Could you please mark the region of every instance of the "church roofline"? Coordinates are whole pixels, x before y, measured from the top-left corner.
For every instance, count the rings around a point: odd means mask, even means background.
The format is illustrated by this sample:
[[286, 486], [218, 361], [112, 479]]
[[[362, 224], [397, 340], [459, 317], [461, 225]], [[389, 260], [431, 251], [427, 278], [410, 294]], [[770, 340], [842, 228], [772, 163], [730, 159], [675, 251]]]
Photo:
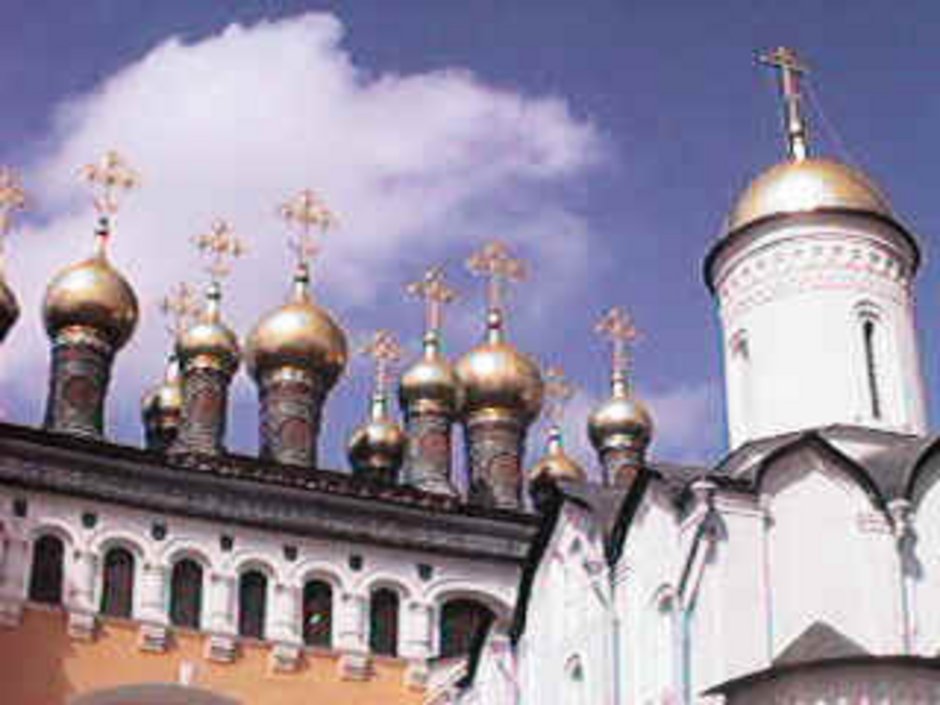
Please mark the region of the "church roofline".
[[242, 456], [217, 457], [183, 456], [176, 461], [153, 452], [99, 440], [81, 438], [0, 422], [0, 484], [30, 490], [84, 498], [168, 514], [241, 525], [299, 535], [328, 537], [439, 553], [520, 562], [536, 529], [536, 517], [520, 512], [462, 504], [455, 499], [401, 486], [390, 486], [336, 472], [312, 470], [301, 473], [273, 463]]

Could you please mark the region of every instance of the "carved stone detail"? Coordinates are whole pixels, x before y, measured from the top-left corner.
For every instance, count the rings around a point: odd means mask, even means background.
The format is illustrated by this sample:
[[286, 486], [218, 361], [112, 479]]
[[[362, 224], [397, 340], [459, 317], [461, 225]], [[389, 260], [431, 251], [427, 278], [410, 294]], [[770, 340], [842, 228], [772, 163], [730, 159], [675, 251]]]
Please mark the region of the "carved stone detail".
[[371, 658], [368, 653], [360, 652], [346, 652], [341, 655], [338, 664], [340, 678], [344, 680], [357, 681], [364, 681], [368, 680], [372, 677], [373, 673]]
[[229, 374], [224, 370], [215, 367], [203, 365], [187, 365], [182, 372], [182, 386], [183, 394], [182, 421], [176, 442], [173, 447], [173, 452], [185, 452], [211, 455], [220, 453], [223, 448], [227, 417]]
[[161, 653], [166, 651], [168, 647], [168, 631], [166, 627], [162, 625], [146, 623], [141, 623], [138, 638], [138, 646], [142, 651], [154, 653]]
[[404, 482], [425, 491], [441, 494], [457, 495], [451, 480], [452, 438], [452, 422], [449, 414], [437, 412], [406, 411], [405, 418], [407, 440], [405, 460], [403, 468]]
[[310, 374], [296, 369], [275, 369], [265, 372], [259, 382], [259, 413], [260, 417], [261, 457], [285, 464], [312, 468], [317, 463], [317, 451], [322, 409], [327, 390], [321, 380]]
[[206, 642], [206, 655], [207, 660], [218, 663], [233, 663], [237, 655], [237, 643], [234, 637], [227, 635], [214, 634], [209, 636]]
[[0, 628], [11, 628], [16, 627], [20, 624], [22, 617], [22, 605], [19, 601], [5, 600], [0, 600]]
[[273, 672], [282, 673], [289, 673], [296, 672], [300, 666], [301, 656], [301, 650], [297, 645], [282, 643], [276, 643], [272, 649], [270, 656], [270, 667]]
[[468, 418], [466, 425], [468, 462], [471, 471], [470, 492], [471, 498], [485, 505], [513, 509], [520, 507], [522, 480], [522, 459], [524, 455], [524, 448], [526, 427], [520, 420], [508, 415], [496, 417], [488, 415]]
[[70, 638], [80, 641], [91, 641], [95, 639], [97, 627], [96, 615], [82, 611], [69, 611], [67, 631]]
[[82, 436], [102, 437], [104, 423], [104, 410], [114, 352], [113, 348], [92, 331], [84, 329], [64, 329], [53, 342], [50, 380], [44, 426], [53, 430]]

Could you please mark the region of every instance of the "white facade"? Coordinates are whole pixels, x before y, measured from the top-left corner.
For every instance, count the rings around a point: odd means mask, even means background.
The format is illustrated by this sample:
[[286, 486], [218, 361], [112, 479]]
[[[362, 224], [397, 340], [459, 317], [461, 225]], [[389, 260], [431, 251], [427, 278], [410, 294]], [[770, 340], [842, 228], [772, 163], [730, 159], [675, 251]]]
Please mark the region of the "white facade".
[[[264, 639], [272, 644], [274, 657], [289, 661], [302, 646], [301, 594], [307, 580], [323, 580], [332, 587], [332, 647], [346, 654], [367, 655], [369, 597], [374, 588], [389, 587], [399, 595], [398, 654], [420, 667], [440, 652], [440, 609], [451, 598], [472, 598], [489, 607], [499, 620], [506, 620], [514, 600], [520, 570], [513, 562], [446, 556], [343, 541], [299, 536], [176, 516], [156, 516], [150, 512], [68, 497], [0, 490], [2, 552], [0, 556], [0, 621], [15, 622], [27, 597], [33, 543], [41, 536], [54, 533], [65, 545], [63, 599], [73, 629], [91, 629], [101, 601], [103, 556], [111, 546], [123, 546], [135, 557], [132, 619], [142, 622], [142, 637], [157, 643], [166, 638], [160, 632], [169, 627], [170, 574], [175, 563], [184, 557], [194, 559], [203, 569], [201, 630], [211, 633], [216, 656], [237, 651], [238, 579], [246, 570], [259, 569], [267, 578]], [[28, 514], [20, 519], [9, 512], [14, 497], [28, 500]], [[166, 537], [158, 540], [151, 531], [155, 521], [166, 525]], [[223, 534], [234, 538], [231, 550], [223, 550], [220, 539]], [[421, 564], [432, 566], [432, 573], [424, 578], [417, 567]], [[296, 559], [289, 559], [284, 545], [296, 548]], [[361, 558], [361, 568], [353, 569], [350, 556]], [[93, 527], [82, 518], [92, 513], [97, 517]]]
[[926, 433], [925, 399], [914, 320], [913, 280], [917, 254], [907, 237], [885, 219], [858, 213], [831, 212], [792, 218], [771, 218], [729, 238], [720, 249], [711, 267], [723, 332], [728, 426], [732, 450], [748, 441], [787, 432], [838, 423], [861, 425], [912, 434]]

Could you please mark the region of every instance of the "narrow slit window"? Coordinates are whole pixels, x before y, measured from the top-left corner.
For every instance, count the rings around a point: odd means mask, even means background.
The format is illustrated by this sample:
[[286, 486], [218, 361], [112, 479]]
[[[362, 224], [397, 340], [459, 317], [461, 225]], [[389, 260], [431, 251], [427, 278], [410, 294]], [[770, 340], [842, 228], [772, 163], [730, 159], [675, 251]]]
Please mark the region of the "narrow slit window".
[[33, 549], [33, 554], [29, 588], [29, 600], [50, 604], [61, 604], [62, 600], [64, 544], [58, 537], [51, 535], [44, 535], [35, 542]]
[[238, 631], [241, 636], [259, 639], [265, 638], [266, 601], [267, 591], [267, 577], [258, 570], [251, 570], [242, 574], [239, 586], [239, 620]]
[[862, 324], [866, 374], [869, 391], [870, 409], [873, 419], [881, 419], [881, 400], [878, 379], [877, 359], [875, 347], [876, 325], [874, 320], [866, 319]]
[[127, 618], [132, 617], [135, 563], [133, 554], [125, 548], [116, 547], [109, 550], [105, 555], [100, 609], [101, 613], [109, 616]]
[[201, 565], [192, 559], [186, 558], [177, 562], [173, 568], [171, 579], [170, 620], [172, 625], [195, 629], [199, 629], [202, 606], [202, 593], [203, 573]]

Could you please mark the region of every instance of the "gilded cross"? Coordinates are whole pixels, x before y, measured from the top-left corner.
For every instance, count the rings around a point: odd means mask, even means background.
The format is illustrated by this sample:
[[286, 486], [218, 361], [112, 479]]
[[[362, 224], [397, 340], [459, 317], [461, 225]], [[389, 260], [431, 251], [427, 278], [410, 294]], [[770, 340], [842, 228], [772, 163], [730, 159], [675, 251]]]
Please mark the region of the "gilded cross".
[[567, 379], [563, 369], [555, 365], [547, 369], [545, 373], [545, 380], [544, 391], [546, 403], [544, 414], [554, 428], [560, 428], [562, 423], [565, 409], [567, 405], [574, 396], [577, 390], [576, 386]]
[[800, 80], [808, 71], [808, 67], [803, 63], [793, 49], [786, 47], [779, 47], [758, 56], [758, 62], [779, 70], [781, 92], [784, 103], [785, 124], [789, 155], [796, 160], [806, 159], [808, 152], [808, 138], [805, 120], [802, 109], [802, 95]]
[[280, 216], [292, 227], [296, 230], [296, 234], [289, 240], [289, 246], [296, 256], [300, 265], [306, 267], [320, 249], [314, 240], [312, 231], [317, 230], [323, 233], [336, 226], [337, 219], [315, 192], [309, 189], [304, 189], [289, 201], [281, 205], [278, 209]]
[[390, 330], [378, 330], [372, 336], [369, 342], [360, 349], [360, 353], [371, 357], [375, 365], [375, 390], [376, 396], [385, 396], [390, 385], [393, 366], [401, 359], [402, 349], [396, 337]]
[[631, 361], [631, 347], [639, 337], [639, 333], [629, 315], [621, 307], [613, 307], [604, 314], [595, 326], [595, 332], [610, 341], [612, 346], [612, 377], [616, 390], [626, 392]]
[[166, 295], [160, 300], [159, 305], [160, 312], [168, 319], [167, 332], [176, 339], [202, 314], [203, 308], [194, 288], [186, 282], [180, 282]]
[[0, 167], [0, 244], [3, 236], [7, 235], [12, 227], [14, 212], [25, 209], [27, 203], [26, 194], [16, 173], [8, 167]]
[[191, 239], [201, 254], [207, 257], [208, 261], [205, 269], [210, 275], [212, 282], [217, 283], [230, 273], [233, 261], [246, 253], [247, 249], [244, 243], [235, 233], [230, 223], [220, 217], [213, 222], [208, 232], [195, 236]]
[[481, 249], [471, 255], [466, 262], [467, 268], [473, 275], [487, 279], [487, 301], [490, 311], [501, 313], [503, 309], [506, 285], [511, 282], [523, 281], [527, 275], [527, 268], [524, 261], [513, 257], [507, 245], [499, 241], [494, 241], [484, 245]]
[[90, 184], [95, 195], [93, 203], [100, 216], [107, 218], [114, 215], [118, 209], [118, 196], [120, 192], [129, 190], [139, 185], [139, 178], [136, 172], [129, 167], [121, 155], [113, 150], [109, 150], [97, 163], [89, 164], [83, 167], [80, 172], [83, 179]]
[[410, 296], [423, 300], [425, 304], [426, 328], [427, 332], [436, 335], [442, 327], [443, 311], [444, 306], [453, 302], [457, 296], [457, 292], [446, 284], [443, 267], [436, 266], [429, 268], [421, 279], [407, 285], [406, 292]]

